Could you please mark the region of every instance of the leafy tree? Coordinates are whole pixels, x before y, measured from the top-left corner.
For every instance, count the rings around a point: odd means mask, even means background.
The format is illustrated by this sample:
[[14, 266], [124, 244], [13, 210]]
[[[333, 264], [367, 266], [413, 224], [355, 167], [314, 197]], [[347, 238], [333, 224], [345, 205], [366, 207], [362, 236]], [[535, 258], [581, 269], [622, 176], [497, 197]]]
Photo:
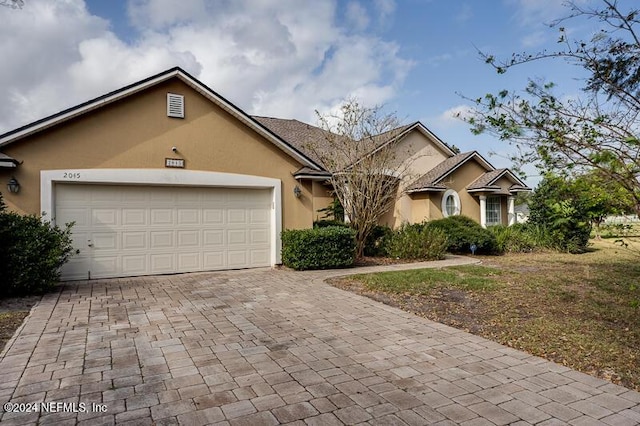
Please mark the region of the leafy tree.
[[608, 179], [600, 173], [593, 171], [592, 172], [579, 176], [571, 181], [570, 185], [575, 197], [580, 197], [584, 209], [594, 227], [596, 238], [600, 238], [600, 227], [608, 215], [625, 214], [633, 212], [634, 208], [634, 203], [628, 192], [615, 182]]
[[[511, 159], [522, 164], [536, 162], [545, 170], [583, 173], [590, 170], [597, 170], [602, 177], [616, 183], [633, 201], [635, 213], [640, 214], [640, 38], [637, 32], [640, 11], [634, 3], [623, 10], [616, 0], [603, 0], [599, 7], [587, 8], [576, 2], [568, 2], [569, 14], [551, 25], [559, 31], [558, 50], [549, 52], [515, 54], [507, 61], [498, 61], [493, 55], [483, 54], [485, 61], [495, 67], [498, 73], [503, 73], [512, 67], [545, 59], [563, 60], [588, 72], [581, 95], [576, 98], [562, 99], [556, 95], [553, 83], [531, 79], [524, 92], [511, 92], [506, 90], [475, 99], [475, 110], [467, 120], [475, 133], [489, 132], [516, 145], [519, 153]], [[596, 20], [600, 25], [601, 29], [588, 40], [572, 40], [563, 24], [581, 19]]]
[[331, 174], [331, 180], [335, 195], [344, 209], [344, 216], [356, 233], [356, 257], [362, 257], [368, 235], [405, 189], [402, 184], [409, 175], [409, 162], [398, 160], [396, 153], [396, 146], [393, 142], [401, 131], [399, 121], [395, 115], [383, 113], [381, 107], [366, 107], [359, 104], [357, 100], [351, 98], [343, 104], [337, 114], [322, 115], [318, 113], [319, 125], [324, 131], [324, 140], [307, 143], [307, 148], [311, 150]]
[[556, 249], [576, 253], [584, 251], [588, 245], [591, 229], [591, 217], [588, 207], [587, 193], [576, 191], [574, 183], [564, 177], [547, 174], [533, 193], [529, 202], [530, 213], [528, 223], [534, 226], [539, 226], [546, 229], [549, 233]]

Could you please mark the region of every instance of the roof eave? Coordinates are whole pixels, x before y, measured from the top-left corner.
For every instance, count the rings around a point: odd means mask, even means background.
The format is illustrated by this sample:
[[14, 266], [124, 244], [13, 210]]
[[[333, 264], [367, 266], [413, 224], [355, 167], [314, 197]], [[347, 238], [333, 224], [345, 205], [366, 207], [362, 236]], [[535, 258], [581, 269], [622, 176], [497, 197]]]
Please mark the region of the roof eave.
[[430, 192], [444, 192], [448, 189], [447, 188], [433, 187], [423, 187], [421, 188], [407, 190], [407, 193]]

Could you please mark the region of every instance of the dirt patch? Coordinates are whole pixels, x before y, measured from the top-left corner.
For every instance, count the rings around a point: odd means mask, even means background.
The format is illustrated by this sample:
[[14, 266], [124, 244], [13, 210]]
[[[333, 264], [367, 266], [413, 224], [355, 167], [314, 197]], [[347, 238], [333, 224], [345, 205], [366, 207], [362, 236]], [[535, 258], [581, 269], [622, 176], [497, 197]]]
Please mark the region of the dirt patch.
[[15, 332], [21, 325], [33, 306], [41, 300], [42, 296], [29, 296], [21, 298], [12, 298], [0, 299], [0, 352], [3, 350], [5, 345], [11, 338]]

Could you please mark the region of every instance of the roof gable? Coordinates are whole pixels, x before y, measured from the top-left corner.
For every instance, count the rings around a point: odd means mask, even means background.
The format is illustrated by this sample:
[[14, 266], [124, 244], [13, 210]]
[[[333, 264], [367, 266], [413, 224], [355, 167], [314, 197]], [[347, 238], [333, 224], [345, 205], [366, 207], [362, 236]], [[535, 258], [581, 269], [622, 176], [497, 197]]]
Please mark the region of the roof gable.
[[440, 182], [456, 170], [472, 159], [474, 159], [483, 167], [490, 172], [496, 169], [489, 163], [476, 151], [471, 151], [464, 153], [456, 154], [441, 162], [435, 167], [415, 181], [408, 189], [409, 192], [416, 192], [434, 190], [443, 190], [447, 188]]
[[499, 180], [504, 177], [513, 183], [509, 189], [510, 192], [519, 191], [528, 191], [530, 190], [522, 180], [520, 179], [507, 168], [502, 168], [491, 171], [484, 174], [479, 177], [467, 187], [468, 192], [489, 191], [500, 191], [502, 188], [494, 184]]
[[127, 97], [173, 78], [177, 78], [252, 129], [305, 166], [315, 170], [321, 170], [321, 166], [302, 152], [244, 112], [239, 108], [179, 67], [175, 67], [150, 77], [62, 111], [0, 135], [0, 147], [8, 145], [29, 136], [49, 128], [60, 125], [67, 121]]

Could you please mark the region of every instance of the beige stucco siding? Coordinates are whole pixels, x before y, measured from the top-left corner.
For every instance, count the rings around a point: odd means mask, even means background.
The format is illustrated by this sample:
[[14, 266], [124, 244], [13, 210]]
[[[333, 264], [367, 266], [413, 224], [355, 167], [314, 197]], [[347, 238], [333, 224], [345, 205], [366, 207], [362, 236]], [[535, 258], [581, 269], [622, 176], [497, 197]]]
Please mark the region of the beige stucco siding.
[[325, 217], [325, 212], [320, 212], [318, 211], [327, 207], [333, 202], [334, 198], [331, 193], [331, 188], [321, 182], [317, 181], [312, 181], [312, 191], [313, 201], [312, 208], [313, 220], [321, 220]]
[[[283, 229], [311, 227], [313, 202], [303, 202], [312, 198], [311, 185], [302, 185], [303, 197], [296, 199], [292, 191], [297, 183], [291, 174], [301, 166], [298, 162], [243, 123], [177, 79], [172, 79], [141, 92], [4, 147], [2, 151], [8, 155], [25, 162], [12, 172], [1, 171], [1, 179], [5, 183], [12, 174], [21, 182], [21, 192], [16, 195], [3, 193], [11, 207], [22, 212], [37, 214], [40, 210], [40, 170], [112, 168], [164, 168], [165, 157], [184, 158], [187, 170], [226, 172], [276, 178], [282, 180]], [[166, 117], [166, 97], [168, 92], [185, 95], [185, 119]], [[177, 153], [171, 151], [175, 145]]]
[[[422, 176], [425, 172], [430, 170], [443, 161], [448, 157], [444, 152], [437, 148], [434, 142], [417, 130], [414, 130], [403, 138], [395, 147], [395, 157], [398, 162], [403, 162], [407, 165], [406, 175], [403, 184], [409, 185]], [[381, 222], [393, 227], [397, 227], [406, 222], [412, 223], [419, 222], [425, 219], [424, 213], [429, 210], [425, 207], [423, 208], [420, 203], [416, 201], [415, 197], [408, 195], [403, 195], [395, 203], [392, 209], [386, 214]]]
[[414, 181], [443, 161], [448, 157], [444, 152], [437, 148], [432, 141], [417, 130], [414, 130], [403, 138], [400, 142], [395, 145], [395, 157], [398, 163], [403, 162], [408, 166], [406, 181], [410, 183]]
[[431, 208], [430, 193], [416, 193], [411, 196], [411, 206], [412, 214], [411, 223], [418, 223], [429, 219], [431, 215]]

